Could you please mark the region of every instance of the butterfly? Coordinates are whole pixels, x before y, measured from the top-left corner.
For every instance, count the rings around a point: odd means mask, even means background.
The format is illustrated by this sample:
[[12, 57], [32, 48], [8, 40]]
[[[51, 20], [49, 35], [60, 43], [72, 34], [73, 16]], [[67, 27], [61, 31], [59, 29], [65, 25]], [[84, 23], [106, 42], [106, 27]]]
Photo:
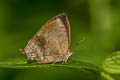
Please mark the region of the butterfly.
[[60, 62], [67, 63], [68, 58], [72, 55], [72, 51], [68, 48], [70, 48], [71, 34], [70, 29], [70, 25], [66, 14], [65, 13], [61, 13], [63, 14], [60, 14], [54, 17], [49, 20], [43, 25], [42, 26], [40, 30], [29, 40], [26, 46], [22, 52], [27, 55], [27, 60], [30, 62], [34, 60], [38, 63], [40, 64], [43, 63], [53, 63]]

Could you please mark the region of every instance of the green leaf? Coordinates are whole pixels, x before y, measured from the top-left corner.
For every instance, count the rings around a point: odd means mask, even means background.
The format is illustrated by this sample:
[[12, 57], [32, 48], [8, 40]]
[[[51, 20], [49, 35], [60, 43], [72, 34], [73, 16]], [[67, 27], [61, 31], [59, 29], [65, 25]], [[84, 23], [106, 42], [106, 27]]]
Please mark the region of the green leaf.
[[104, 60], [102, 67], [106, 72], [113, 74], [120, 74], [120, 51], [116, 51], [118, 52], [115, 52]]
[[37, 64], [34, 60], [32, 63], [28, 63], [27, 60], [28, 59], [22, 58], [14, 58], [12, 59], [0, 60], [0, 68], [4, 68], [7, 69], [5, 68], [12, 69], [29, 69], [33, 70], [30, 68], [34, 68], [32, 69], [37, 68], [39, 69], [37, 70], [42, 69], [43, 70], [47, 68], [48, 69], [52, 68], [57, 69], [55, 68], [59, 69], [64, 68], [68, 68], [79, 71], [81, 76], [83, 73], [80, 72], [82, 71], [86, 73], [90, 73], [89, 76], [90, 74], [95, 76], [94, 77], [96, 76], [97, 79], [97, 77], [100, 78], [96, 80], [102, 80], [100, 79], [104, 77], [102, 76], [101, 75], [102, 69], [98, 67], [95, 65], [88, 63], [79, 61], [71, 60], [69, 59], [67, 64], [58, 63], [52, 64], [53, 63], [45, 64]]
[[107, 73], [103, 72], [101, 72], [101, 76], [102, 76], [107, 80], [115, 80], [112, 76]]
[[0, 67], [3, 68], [15, 68], [19, 69], [32, 68], [42, 68], [57, 67], [65, 67], [69, 68], [80, 69], [89, 70], [90, 71], [99, 73], [101, 70], [101, 69], [96, 66], [92, 64], [78, 61], [70, 60], [69, 59], [67, 64], [58, 63], [52, 64], [37, 64], [36, 62], [28, 63], [26, 59], [21, 58], [17, 58], [15, 59], [1, 60], [0, 61]]

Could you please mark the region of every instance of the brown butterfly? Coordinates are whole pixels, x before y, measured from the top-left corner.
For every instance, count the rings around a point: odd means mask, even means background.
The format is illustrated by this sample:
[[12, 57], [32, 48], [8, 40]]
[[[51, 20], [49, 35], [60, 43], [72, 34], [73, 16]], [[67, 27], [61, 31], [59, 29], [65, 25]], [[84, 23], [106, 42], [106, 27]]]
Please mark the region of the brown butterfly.
[[42, 27], [32, 38], [32, 39], [29, 40], [28, 43], [24, 49], [23, 53], [27, 55], [27, 58], [29, 62], [33, 61], [34, 60], [38, 62], [36, 63], [49, 63], [53, 62], [51, 63], [60, 62], [67, 63], [68, 58], [72, 55], [72, 53], [69, 48], [70, 46], [70, 40], [71, 36], [70, 31], [70, 27], [68, 19], [65, 13], [63, 13], [59, 15], [54, 17], [46, 22]]

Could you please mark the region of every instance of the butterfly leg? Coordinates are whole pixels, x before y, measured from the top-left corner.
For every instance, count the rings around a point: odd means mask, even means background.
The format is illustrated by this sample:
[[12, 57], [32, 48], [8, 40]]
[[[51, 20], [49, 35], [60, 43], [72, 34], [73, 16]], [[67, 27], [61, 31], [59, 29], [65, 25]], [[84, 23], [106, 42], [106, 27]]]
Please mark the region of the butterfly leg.
[[58, 61], [54, 60], [56, 61], [53, 61], [52, 65], [53, 65]]
[[64, 63], [67, 64], [67, 60], [63, 60], [65, 61], [62, 61], [62, 64], [64, 64]]
[[67, 64], [68, 57], [64, 57], [66, 58], [62, 61], [62, 64], [65, 64], [63, 63]]
[[67, 64], [68, 58], [67, 56], [64, 61], [65, 64]]
[[71, 50], [70, 52], [68, 52], [67, 56], [66, 54], [63, 60], [62, 64], [65, 63], [66, 65], [69, 57], [69, 56], [73, 55], [72, 54]]
[[64, 62], [66, 63], [64, 64], [67, 64], [68, 58], [69, 57], [67, 57]]

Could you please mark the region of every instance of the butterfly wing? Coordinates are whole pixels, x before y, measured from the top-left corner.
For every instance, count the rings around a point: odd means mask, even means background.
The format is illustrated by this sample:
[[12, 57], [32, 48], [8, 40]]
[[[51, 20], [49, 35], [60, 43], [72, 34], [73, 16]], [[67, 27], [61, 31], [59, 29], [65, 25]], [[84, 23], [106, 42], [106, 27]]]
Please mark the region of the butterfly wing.
[[[32, 38], [31, 41], [30, 39], [24, 50], [27, 55], [28, 60], [30, 61], [35, 60], [40, 63], [46, 63], [55, 61], [57, 57], [66, 55], [69, 47], [70, 45], [70, 27], [67, 16], [63, 13], [64, 14], [61, 14], [57, 16], [56, 16], [51, 19], [45, 24], [42, 27]], [[61, 58], [60, 62], [62, 60]]]

